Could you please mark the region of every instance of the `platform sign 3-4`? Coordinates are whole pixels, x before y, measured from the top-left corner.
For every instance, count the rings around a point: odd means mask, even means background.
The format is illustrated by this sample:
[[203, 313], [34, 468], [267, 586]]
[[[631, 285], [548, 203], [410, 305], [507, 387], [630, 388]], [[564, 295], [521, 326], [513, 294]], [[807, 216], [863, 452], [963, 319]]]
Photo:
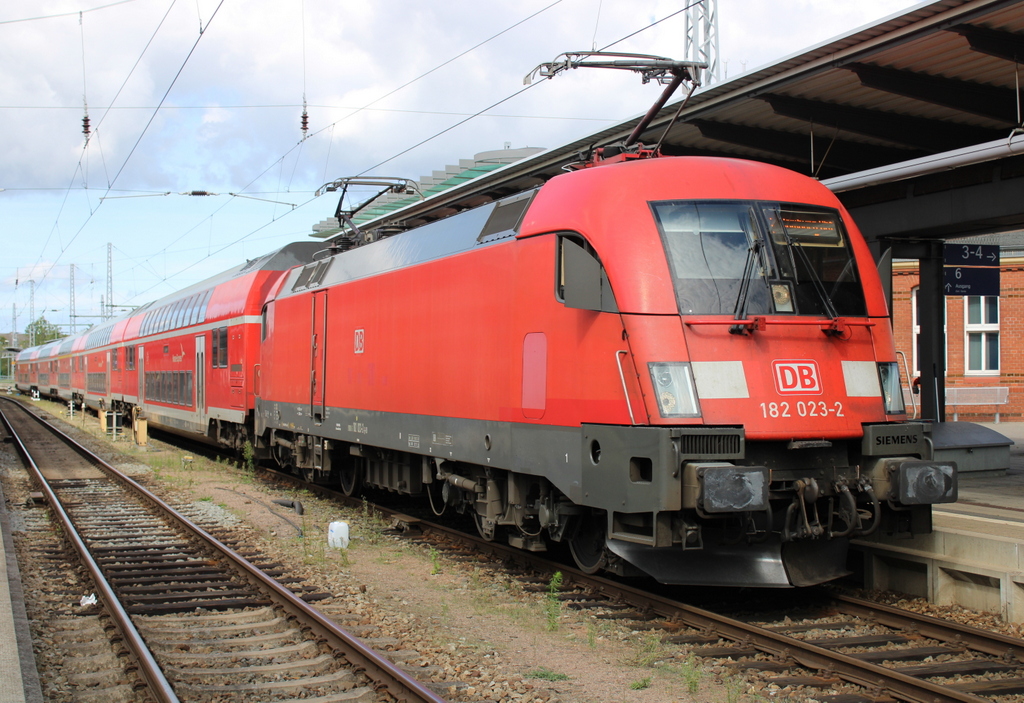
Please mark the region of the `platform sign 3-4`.
[[998, 296], [1000, 289], [1000, 247], [996, 245], [988, 245], [953, 243], [946, 243], [944, 247], [944, 277], [943, 286], [945, 295]]

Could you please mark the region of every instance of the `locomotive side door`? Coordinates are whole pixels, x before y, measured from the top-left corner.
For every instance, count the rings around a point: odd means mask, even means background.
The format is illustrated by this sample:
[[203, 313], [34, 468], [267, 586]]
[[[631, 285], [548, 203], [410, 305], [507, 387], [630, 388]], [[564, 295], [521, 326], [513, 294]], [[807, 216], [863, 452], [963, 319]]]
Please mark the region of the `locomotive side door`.
[[312, 294], [311, 374], [310, 379], [310, 415], [316, 425], [321, 425], [323, 421], [325, 408], [324, 388], [326, 381], [327, 311], [328, 305], [326, 290]]
[[198, 422], [205, 432], [207, 425], [206, 415], [207, 413], [205, 391], [205, 342], [206, 336], [204, 334], [195, 336], [195, 366], [196, 370], [195, 393], [196, 414]]
[[136, 363], [138, 388], [137, 403], [142, 406], [146, 400], [145, 395], [146, 386], [145, 388], [144, 354], [144, 344], [137, 344], [137, 356]]

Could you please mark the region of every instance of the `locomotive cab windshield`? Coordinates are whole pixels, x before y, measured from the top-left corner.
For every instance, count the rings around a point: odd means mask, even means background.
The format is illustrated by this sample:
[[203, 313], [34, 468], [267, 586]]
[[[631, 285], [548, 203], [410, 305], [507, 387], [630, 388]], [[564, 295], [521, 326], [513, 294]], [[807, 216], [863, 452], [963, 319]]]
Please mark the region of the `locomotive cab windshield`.
[[680, 314], [731, 314], [740, 319], [749, 314], [792, 314], [830, 317], [866, 315], [866, 304], [854, 257], [837, 211], [813, 206], [782, 203], [730, 201], [665, 201], [650, 203], [667, 252]]

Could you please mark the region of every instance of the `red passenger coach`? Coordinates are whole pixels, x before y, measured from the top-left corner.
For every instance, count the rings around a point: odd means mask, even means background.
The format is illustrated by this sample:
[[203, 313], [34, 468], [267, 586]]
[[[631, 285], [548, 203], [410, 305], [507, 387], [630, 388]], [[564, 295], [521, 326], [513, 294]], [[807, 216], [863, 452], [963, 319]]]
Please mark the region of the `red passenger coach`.
[[291, 271], [266, 308], [255, 426], [261, 444], [282, 465], [353, 492], [362, 484], [426, 496], [437, 513], [447, 509], [472, 514], [482, 535], [537, 551], [564, 540], [581, 568], [629, 573], [638, 569], [668, 583], [788, 586], [816, 583], [844, 574], [848, 539], [877, 530], [930, 531], [930, 503], [956, 500], [955, 464], [932, 462], [922, 424], [906, 423], [887, 309], [868, 248], [836, 198], [819, 183], [787, 170], [747, 161], [703, 158], [650, 158], [586, 168], [559, 176], [532, 191], [342, 252]]
[[[291, 267], [309, 260], [323, 245], [305, 242], [292, 244], [133, 311], [127, 316], [101, 324], [83, 335], [20, 353], [17, 358], [18, 388], [25, 391], [38, 390], [50, 396], [48, 374], [37, 369], [60, 363], [67, 367], [69, 394], [89, 408], [115, 411], [127, 417], [143, 411], [151, 426], [238, 450], [252, 437], [253, 375], [259, 354], [260, 314], [269, 292]], [[58, 347], [61, 356], [50, 360]]]

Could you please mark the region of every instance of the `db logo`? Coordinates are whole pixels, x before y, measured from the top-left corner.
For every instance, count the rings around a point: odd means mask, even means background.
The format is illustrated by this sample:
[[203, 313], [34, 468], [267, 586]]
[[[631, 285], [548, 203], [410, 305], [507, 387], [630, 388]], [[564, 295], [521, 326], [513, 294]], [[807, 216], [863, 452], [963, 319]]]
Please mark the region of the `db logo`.
[[816, 362], [812, 360], [777, 360], [772, 363], [775, 384], [779, 394], [822, 394], [820, 379], [820, 374]]
[[356, 329], [354, 335], [354, 354], [360, 354], [364, 353], [365, 337], [364, 329]]

